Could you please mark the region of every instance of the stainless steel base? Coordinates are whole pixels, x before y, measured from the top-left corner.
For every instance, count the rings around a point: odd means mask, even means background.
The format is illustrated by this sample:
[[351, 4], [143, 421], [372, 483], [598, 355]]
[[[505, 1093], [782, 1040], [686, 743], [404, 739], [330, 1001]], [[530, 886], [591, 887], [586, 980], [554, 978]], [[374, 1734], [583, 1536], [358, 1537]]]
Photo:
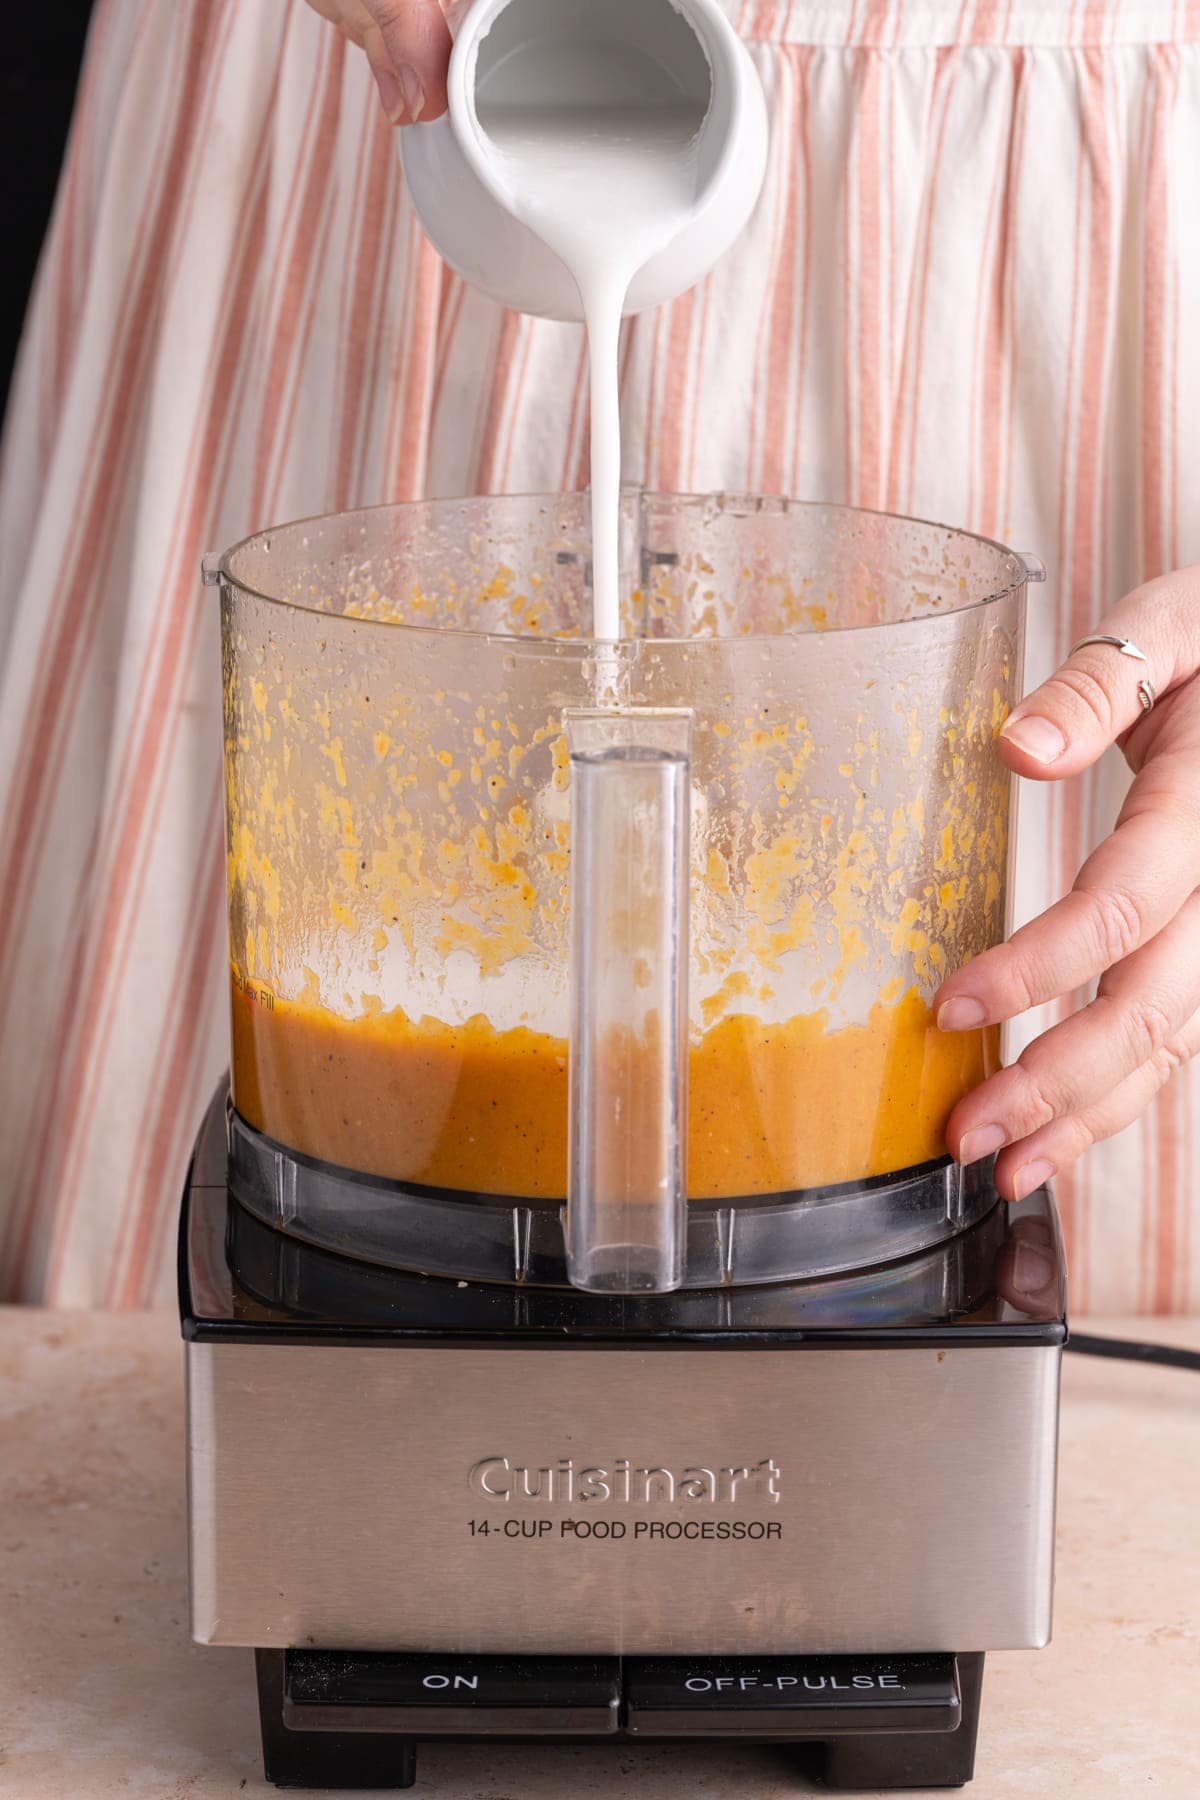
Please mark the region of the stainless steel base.
[[[822, 1281], [631, 1299], [426, 1278], [339, 1257], [260, 1222], [230, 1197], [223, 1100], [217, 1097], [198, 1141], [181, 1219], [180, 1300], [187, 1359], [192, 1629], [198, 1641], [273, 1649], [436, 1652], [475, 1655], [758, 1657], [981, 1652], [1043, 1644], [1049, 1636], [1059, 1367], [1065, 1331], [1061, 1252], [1052, 1198], [1044, 1191], [1014, 1209], [997, 1203], [979, 1224], [917, 1257]], [[1049, 1256], [1053, 1275], [1033, 1296], [1020, 1291], [1016, 1250], [1027, 1239]]]
[[487, 1348], [191, 1342], [187, 1354], [193, 1636], [204, 1643], [552, 1654], [812, 1653], [1015, 1648], [1044, 1644], [1050, 1628], [1059, 1348], [1049, 1345], [892, 1348]]

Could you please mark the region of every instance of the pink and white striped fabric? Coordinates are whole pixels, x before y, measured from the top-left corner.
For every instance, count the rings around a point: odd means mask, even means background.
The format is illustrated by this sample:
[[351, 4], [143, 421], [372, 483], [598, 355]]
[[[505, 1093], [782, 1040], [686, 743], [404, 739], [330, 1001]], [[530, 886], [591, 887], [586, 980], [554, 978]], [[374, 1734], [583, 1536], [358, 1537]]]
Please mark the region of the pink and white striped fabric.
[[[192, 1131], [226, 1053], [216, 620], [197, 573], [201, 552], [290, 517], [391, 498], [583, 485], [587, 474], [584, 352], [578, 329], [503, 314], [448, 273], [420, 235], [364, 61], [298, 0], [99, 0], [66, 168], [27, 328], [0, 476], [0, 992], [0, 1281], [7, 1296], [127, 1307], [165, 1301], [170, 1289], [172, 1215]], [[925, 514], [995, 535], [1045, 558], [1050, 585], [1034, 598], [1032, 676], [1039, 678], [1119, 593], [1155, 572], [1200, 558], [1200, 457], [1190, 445], [1200, 393], [1200, 0], [924, 0], [918, 4], [727, 0], [767, 85], [773, 128], [769, 183], [745, 238], [699, 291], [626, 326], [622, 372], [628, 477], [667, 488], [781, 491]], [[1191, 1310], [1200, 1305], [1200, 1081], [1193, 1069], [1164, 1091], [1147, 1117], [1061, 1184], [1077, 1306], [1106, 1312]], [[1022, 915], [1048, 904], [1113, 819], [1125, 781], [1115, 754], [1091, 780], [1023, 796], [1019, 868]]]

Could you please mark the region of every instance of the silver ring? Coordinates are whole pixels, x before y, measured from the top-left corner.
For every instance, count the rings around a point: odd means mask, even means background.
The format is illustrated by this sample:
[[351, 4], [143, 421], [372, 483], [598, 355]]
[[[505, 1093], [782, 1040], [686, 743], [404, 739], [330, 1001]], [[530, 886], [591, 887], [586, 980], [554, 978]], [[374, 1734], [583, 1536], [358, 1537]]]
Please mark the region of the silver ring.
[[[1144, 663], [1150, 662], [1148, 656], [1130, 639], [1108, 634], [1094, 634], [1083, 637], [1070, 648], [1069, 657], [1087, 645], [1098, 645], [1116, 648], [1121, 654]], [[1139, 679], [1137, 691], [1143, 712], [1147, 713], [1152, 710], [1157, 697], [1154, 684], [1148, 676]]]

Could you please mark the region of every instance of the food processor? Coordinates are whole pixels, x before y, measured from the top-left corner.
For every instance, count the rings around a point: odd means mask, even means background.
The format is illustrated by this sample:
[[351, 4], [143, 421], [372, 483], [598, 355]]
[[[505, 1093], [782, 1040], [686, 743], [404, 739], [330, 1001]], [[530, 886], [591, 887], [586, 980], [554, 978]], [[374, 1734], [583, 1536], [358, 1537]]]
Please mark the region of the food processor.
[[[255, 1648], [267, 1776], [284, 1786], [411, 1785], [419, 1741], [466, 1736], [578, 1742], [727, 1737], [777, 1742], [840, 1789], [956, 1785], [971, 1778], [985, 1652], [1044, 1644], [1050, 1627], [1058, 1382], [1065, 1294], [1054, 1202], [1045, 1189], [1015, 1208], [997, 1198], [988, 1162], [960, 1168], [943, 1144], [950, 1109], [999, 1063], [996, 1031], [939, 1032], [929, 1006], [944, 977], [1006, 934], [1013, 802], [994, 739], [1020, 687], [1027, 585], [1041, 566], [990, 541], [922, 521], [763, 497], [657, 495], [630, 489], [621, 498], [622, 638], [594, 641], [586, 495], [414, 502], [305, 521], [260, 534], [204, 564], [222, 607], [232, 1066], [201, 1127], [182, 1205], [179, 1290], [187, 1359], [192, 1632], [198, 1642]], [[1057, 1280], [1031, 1297], [1016, 1282], [1023, 1236], [1056, 1259]]]

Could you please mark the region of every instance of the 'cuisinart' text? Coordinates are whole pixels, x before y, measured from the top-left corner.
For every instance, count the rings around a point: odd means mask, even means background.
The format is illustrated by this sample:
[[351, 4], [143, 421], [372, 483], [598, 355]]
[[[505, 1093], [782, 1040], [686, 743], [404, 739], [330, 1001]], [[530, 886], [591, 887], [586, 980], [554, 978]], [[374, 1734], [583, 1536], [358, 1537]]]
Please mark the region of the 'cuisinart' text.
[[513, 1464], [507, 1456], [490, 1456], [475, 1463], [468, 1473], [470, 1492], [491, 1502], [525, 1501], [640, 1504], [681, 1500], [703, 1504], [732, 1504], [751, 1498], [779, 1501], [781, 1470], [770, 1457], [754, 1464], [719, 1467], [688, 1466], [677, 1470], [657, 1465], [639, 1466], [622, 1457], [607, 1466], [578, 1466], [573, 1458], [562, 1458], [552, 1465], [528, 1466]]

